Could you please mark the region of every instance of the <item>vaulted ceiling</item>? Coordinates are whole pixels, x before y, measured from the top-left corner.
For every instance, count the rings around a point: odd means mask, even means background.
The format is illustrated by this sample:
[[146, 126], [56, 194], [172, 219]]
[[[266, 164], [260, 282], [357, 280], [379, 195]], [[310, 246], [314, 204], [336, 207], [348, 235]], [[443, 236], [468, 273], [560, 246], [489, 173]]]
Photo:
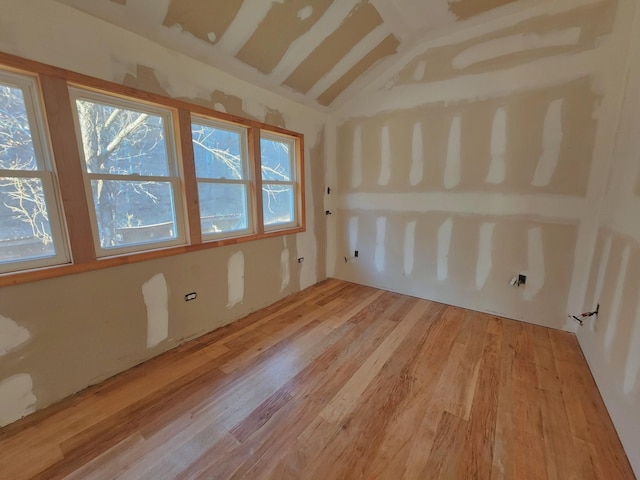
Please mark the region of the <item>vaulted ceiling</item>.
[[352, 85], [365, 84], [373, 66], [381, 62], [391, 62], [395, 55], [424, 36], [466, 19], [479, 15], [517, 0], [108, 0], [56, 0], [148, 38], [166, 47], [209, 63], [243, 79], [312, 105], [323, 107], [335, 106], [345, 99]]

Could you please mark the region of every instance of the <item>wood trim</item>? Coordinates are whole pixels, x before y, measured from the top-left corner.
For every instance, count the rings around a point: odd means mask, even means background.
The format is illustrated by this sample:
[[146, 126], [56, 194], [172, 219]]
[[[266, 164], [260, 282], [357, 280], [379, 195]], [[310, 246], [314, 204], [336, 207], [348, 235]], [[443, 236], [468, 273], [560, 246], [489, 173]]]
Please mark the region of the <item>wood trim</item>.
[[74, 262], [79, 263], [89, 262], [95, 260], [96, 256], [84, 182], [82, 161], [80, 157], [73, 119], [71, 102], [66, 82], [62, 79], [41, 74], [39, 79], [44, 105], [45, 115], [55, 162], [56, 169], [58, 173], [57, 178], [62, 200], [72, 258]]
[[177, 131], [178, 137], [177, 142], [181, 159], [183, 174], [184, 189], [186, 213], [189, 231], [189, 244], [194, 245], [202, 244], [202, 238], [200, 214], [197, 182], [195, 168], [193, 147], [191, 129], [191, 113], [181, 108], [178, 112], [178, 126]]
[[[0, 66], [8, 70], [39, 77], [48, 130], [53, 152], [73, 263], [43, 268], [0, 274], [0, 287], [20, 284], [121, 265], [128, 264], [228, 245], [232, 245], [279, 236], [301, 233], [306, 229], [305, 208], [304, 139], [302, 134], [252, 120], [221, 112], [205, 107], [147, 92], [9, 54], [0, 51]], [[83, 174], [84, 169], [77, 142], [69, 85], [134, 101], [172, 109], [177, 112], [176, 143], [182, 171], [189, 244], [97, 259]], [[191, 138], [191, 113], [247, 128], [250, 171], [252, 176], [251, 191], [254, 209], [254, 234], [202, 242], [196, 177]], [[289, 137], [295, 140], [297, 147], [299, 226], [265, 232], [263, 224], [262, 179], [259, 159], [261, 130]]]
[[296, 162], [297, 174], [296, 178], [299, 191], [296, 196], [299, 219], [299, 224], [304, 230], [306, 227], [306, 214], [305, 191], [305, 185], [306, 181], [304, 165], [304, 140], [303, 136], [299, 136], [296, 141]]
[[252, 194], [255, 207], [254, 230], [257, 234], [264, 234], [263, 202], [262, 191], [262, 181], [261, 164], [257, 161], [261, 156], [261, 152], [260, 137], [261, 139], [260, 129], [253, 127], [248, 132], [248, 141], [249, 159], [251, 166], [253, 178], [252, 184]]

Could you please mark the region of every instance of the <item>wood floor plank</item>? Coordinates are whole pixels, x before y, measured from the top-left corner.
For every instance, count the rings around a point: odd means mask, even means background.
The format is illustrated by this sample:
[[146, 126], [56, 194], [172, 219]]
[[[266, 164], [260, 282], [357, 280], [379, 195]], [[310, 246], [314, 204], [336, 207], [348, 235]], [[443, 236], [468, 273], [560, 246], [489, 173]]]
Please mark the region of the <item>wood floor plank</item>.
[[420, 479], [425, 478], [522, 479], [634, 479], [633, 473], [574, 335], [345, 282], [329, 279], [192, 341], [8, 427], [0, 429], [0, 479], [198, 479]]

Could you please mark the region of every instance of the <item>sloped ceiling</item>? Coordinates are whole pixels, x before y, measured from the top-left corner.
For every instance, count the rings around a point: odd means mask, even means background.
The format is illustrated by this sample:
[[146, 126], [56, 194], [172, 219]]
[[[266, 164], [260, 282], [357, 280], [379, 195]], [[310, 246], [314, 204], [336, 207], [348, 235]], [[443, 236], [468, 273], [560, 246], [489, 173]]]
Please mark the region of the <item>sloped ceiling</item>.
[[269, 88], [296, 100], [321, 108], [333, 107], [345, 100], [345, 90], [356, 81], [364, 85], [372, 67], [381, 62], [390, 62], [397, 53], [424, 35], [489, 11], [517, 0], [56, 0], [62, 3], [148, 38], [164, 46], [225, 70], [247, 81]]

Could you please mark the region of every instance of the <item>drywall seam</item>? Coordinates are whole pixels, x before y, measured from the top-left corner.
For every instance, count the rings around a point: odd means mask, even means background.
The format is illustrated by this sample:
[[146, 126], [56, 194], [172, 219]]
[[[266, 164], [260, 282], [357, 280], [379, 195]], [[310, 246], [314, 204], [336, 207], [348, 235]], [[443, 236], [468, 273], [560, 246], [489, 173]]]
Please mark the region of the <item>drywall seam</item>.
[[[143, 32], [149, 39], [57, 2], [39, 3], [35, 8], [32, 2], [11, 1], [10, 14], [6, 8], [2, 21], [20, 25], [27, 17], [32, 28], [24, 29], [16, 39], [20, 48], [14, 52], [28, 58], [111, 81], [122, 83], [123, 74], [122, 65], [138, 65], [143, 58], [145, 65], [156, 70], [165, 72], [169, 95], [179, 98], [198, 98], [206, 101], [212, 89], [211, 79], [215, 77], [215, 88], [238, 96], [245, 99], [259, 97], [264, 104], [277, 105], [280, 109], [285, 108], [292, 114], [306, 115], [310, 119], [326, 119], [326, 109], [319, 107], [313, 100], [297, 96], [295, 100], [287, 88], [274, 86], [265, 76], [256, 74], [256, 70], [203, 41], [195, 41], [193, 36], [184, 34], [183, 29], [158, 29], [155, 23], [161, 24], [167, 9], [165, 0], [157, 0], [158, 8], [144, 10], [145, 15], [133, 15], [122, 23], [132, 30], [149, 16], [158, 17], [156, 21]], [[75, 32], [72, 38], [99, 38], [101, 42], [89, 42], [81, 49], [74, 49], [74, 55], [66, 54], [74, 41], [68, 38], [70, 30]], [[110, 11], [108, 20], [117, 24], [117, 18], [122, 19], [122, 6]], [[42, 42], [45, 37], [61, 40], [56, 42]]]
[[[324, 206], [323, 211], [330, 210], [328, 211], [337, 212], [337, 200], [338, 184], [337, 163], [335, 159], [337, 147], [337, 127], [335, 121], [330, 117], [326, 123], [325, 150], [326, 154], [325, 169], [325, 184], [333, 193], [324, 195]], [[327, 219], [326, 239], [324, 239], [326, 243], [326, 277], [335, 277], [338, 242], [337, 221], [338, 215], [329, 215]]]
[[563, 99], [555, 99], [549, 106], [544, 121], [542, 147], [542, 154], [537, 165], [531, 185], [539, 187], [547, 186], [550, 182], [556, 170], [559, 161], [563, 137], [562, 118], [562, 113]]
[[244, 255], [242, 251], [237, 251], [229, 257], [227, 265], [228, 296], [227, 307], [229, 309], [242, 302], [244, 298], [244, 268], [245, 264], [244, 259]]
[[[599, 65], [606, 64], [605, 57], [607, 52], [603, 49], [596, 49], [569, 55], [560, 55], [548, 57], [506, 69], [490, 72], [462, 75], [451, 79], [441, 80], [423, 84], [402, 85], [375, 92], [375, 103], [370, 98], [358, 96], [358, 100], [351, 103], [348, 112], [348, 117], [372, 116], [382, 112], [409, 109], [424, 105], [451, 102], [482, 100], [502, 97], [519, 92], [538, 90], [567, 83], [597, 73]], [[544, 76], [539, 75], [541, 71], [545, 72]]]
[[448, 277], [448, 259], [452, 235], [453, 219], [449, 218], [439, 225], [437, 243], [437, 277], [438, 281], [445, 281]]
[[423, 80], [426, 68], [426, 63], [424, 60], [420, 60], [416, 66], [413, 76], [413, 80], [417, 82], [419, 82]]
[[168, 301], [168, 289], [166, 280], [163, 274], [157, 274], [142, 285], [142, 292], [147, 311], [147, 334], [146, 345], [148, 349], [157, 345], [168, 337], [169, 318]]
[[307, 97], [316, 99], [319, 97], [347, 73], [355, 65], [364, 57], [384, 40], [390, 33], [387, 27], [384, 24], [377, 27], [356, 44], [329, 72], [319, 79], [317, 83], [309, 90]]
[[631, 251], [630, 245], [626, 245], [623, 250], [617, 278], [616, 280], [614, 294], [611, 305], [610, 312], [607, 319], [607, 324], [604, 337], [604, 347], [605, 359], [607, 363], [611, 363], [614, 336], [616, 336], [622, 303], [622, 299]]
[[452, 61], [452, 66], [457, 69], [461, 70], [482, 62], [496, 58], [516, 53], [543, 48], [576, 45], [580, 39], [581, 27], [572, 27], [563, 30], [555, 31], [544, 34], [538, 34], [532, 33], [511, 35], [492, 39], [472, 46], [459, 53]]
[[361, 185], [362, 181], [362, 133], [360, 125], [357, 125], [354, 130], [353, 146], [352, 159], [352, 180], [351, 184], [352, 188], [357, 188]]
[[527, 281], [523, 295], [524, 300], [533, 300], [542, 288], [545, 280], [545, 263], [543, 244], [542, 231], [541, 227], [533, 227], [528, 230], [527, 255], [528, 258]]
[[451, 189], [455, 187], [459, 184], [461, 175], [461, 120], [460, 116], [455, 116], [451, 121], [448, 139], [448, 143], [446, 161], [444, 173], [444, 185], [446, 189]]
[[30, 336], [28, 329], [19, 325], [13, 320], [7, 317], [0, 315], [0, 357], [14, 350], [29, 340]]
[[410, 172], [410, 185], [414, 186], [418, 185], [422, 181], [424, 173], [424, 148], [422, 128], [422, 122], [417, 122], [413, 125], [412, 136], [412, 158]]
[[[593, 149], [592, 162], [587, 190], [587, 207], [589, 214], [584, 218], [579, 230], [574, 256], [574, 267], [567, 305], [567, 311], [578, 311], [584, 304], [588, 276], [593, 260], [598, 229], [603, 218], [608, 180], [615, 155], [615, 147], [619, 141], [620, 126], [623, 122], [623, 103], [632, 62], [635, 58], [630, 47], [635, 43], [628, 41], [631, 25], [620, 26], [621, 19], [628, 18], [635, 7], [632, 2], [619, 2], [616, 25], [614, 29], [615, 34], [610, 36], [603, 45], [601, 63], [602, 76], [597, 80], [600, 87], [608, 93], [602, 98], [597, 111], [598, 118], [614, 118], [609, 122], [600, 122]], [[634, 226], [639, 222], [625, 222], [625, 225]], [[637, 27], [639, 18], [636, 12], [635, 21]]]
[[385, 262], [385, 248], [386, 226], [387, 221], [386, 217], [378, 217], [376, 223], [376, 241], [375, 254], [374, 258], [376, 270], [380, 273], [384, 272]]
[[478, 255], [476, 270], [476, 286], [477, 290], [482, 290], [488, 279], [492, 268], [492, 255], [493, 235], [496, 224], [494, 223], [484, 222], [480, 227]]
[[495, 112], [492, 126], [491, 139], [491, 161], [485, 182], [492, 184], [500, 184], [504, 182], [506, 174], [506, 151], [507, 133], [506, 112], [504, 108], [500, 107]]
[[404, 275], [411, 275], [413, 271], [414, 267], [415, 243], [415, 233], [417, 221], [411, 221], [406, 224], [405, 229], [404, 238], [403, 261], [403, 267]]
[[392, 161], [391, 156], [391, 149], [390, 140], [389, 127], [386, 125], [382, 127], [380, 137], [380, 151], [381, 156], [380, 171], [378, 181], [378, 185], [384, 186], [389, 183], [391, 176], [391, 165]]
[[281, 281], [280, 292], [282, 292], [289, 286], [290, 280], [290, 253], [287, 247], [287, 238], [285, 235], [283, 238], [283, 249], [281, 253], [280, 263], [281, 269]]
[[355, 216], [350, 216], [348, 223], [348, 232], [349, 250], [349, 254], [352, 254], [358, 247], [358, 229], [359, 219]]
[[435, 211], [484, 215], [530, 215], [542, 218], [550, 218], [562, 220], [576, 220], [582, 218], [587, 212], [585, 199], [573, 196], [538, 194], [498, 194], [437, 192], [415, 193], [363, 193], [338, 194], [336, 202], [339, 208], [347, 210], [385, 211], [398, 212], [431, 212]]
[[630, 218], [639, 218], [640, 212], [640, 199], [636, 198], [628, 198], [625, 202], [621, 202], [615, 205], [615, 208], [608, 220], [610, 228], [620, 234], [628, 236], [636, 239], [640, 239], [640, 222], [636, 221], [629, 221]]
[[[594, 309], [600, 301], [604, 284], [604, 280], [609, 260], [613, 240], [613, 236], [610, 232], [606, 238], [602, 254], [600, 259], [596, 281], [594, 293], [593, 305]], [[595, 328], [597, 317], [592, 317], [590, 324], [590, 328], [593, 332]]]
[[633, 393], [638, 383], [638, 379], [640, 372], [640, 292], [637, 292], [638, 303], [636, 309], [635, 321], [633, 325], [629, 347], [625, 364], [623, 387], [623, 391], [626, 396]]
[[35, 411], [35, 406], [37, 399], [33, 392], [33, 381], [31, 376], [25, 373], [21, 373], [12, 376], [0, 381], [0, 427], [5, 426]]
[[484, 14], [479, 17], [455, 24], [444, 29], [436, 29], [425, 35], [424, 39], [412, 47], [405, 48], [401, 53], [397, 54], [393, 62], [380, 65], [369, 73], [369, 78], [375, 79], [355, 95], [334, 111], [340, 116], [355, 113], [366, 98], [370, 98], [370, 94], [379, 94], [378, 90], [386, 85], [396, 72], [404, 68], [416, 58], [422, 55], [430, 49], [458, 44], [503, 29], [511, 27], [515, 24], [543, 15], [549, 15], [560, 14], [581, 7], [600, 3], [605, 0], [567, 0], [560, 2], [556, 0], [552, 0], [545, 2], [537, 3], [528, 8], [514, 12], [509, 11], [508, 6]]
[[215, 47], [224, 51], [233, 57], [238, 53], [268, 14], [272, 6], [273, 1], [255, 0], [244, 0], [238, 12]]
[[335, 31], [343, 20], [355, 6], [359, 0], [343, 0], [339, 2], [333, 2], [325, 12], [308, 31], [293, 41], [269, 77], [275, 82], [281, 85], [300, 64], [300, 59], [305, 59], [314, 51], [327, 36], [327, 32], [331, 32]]

